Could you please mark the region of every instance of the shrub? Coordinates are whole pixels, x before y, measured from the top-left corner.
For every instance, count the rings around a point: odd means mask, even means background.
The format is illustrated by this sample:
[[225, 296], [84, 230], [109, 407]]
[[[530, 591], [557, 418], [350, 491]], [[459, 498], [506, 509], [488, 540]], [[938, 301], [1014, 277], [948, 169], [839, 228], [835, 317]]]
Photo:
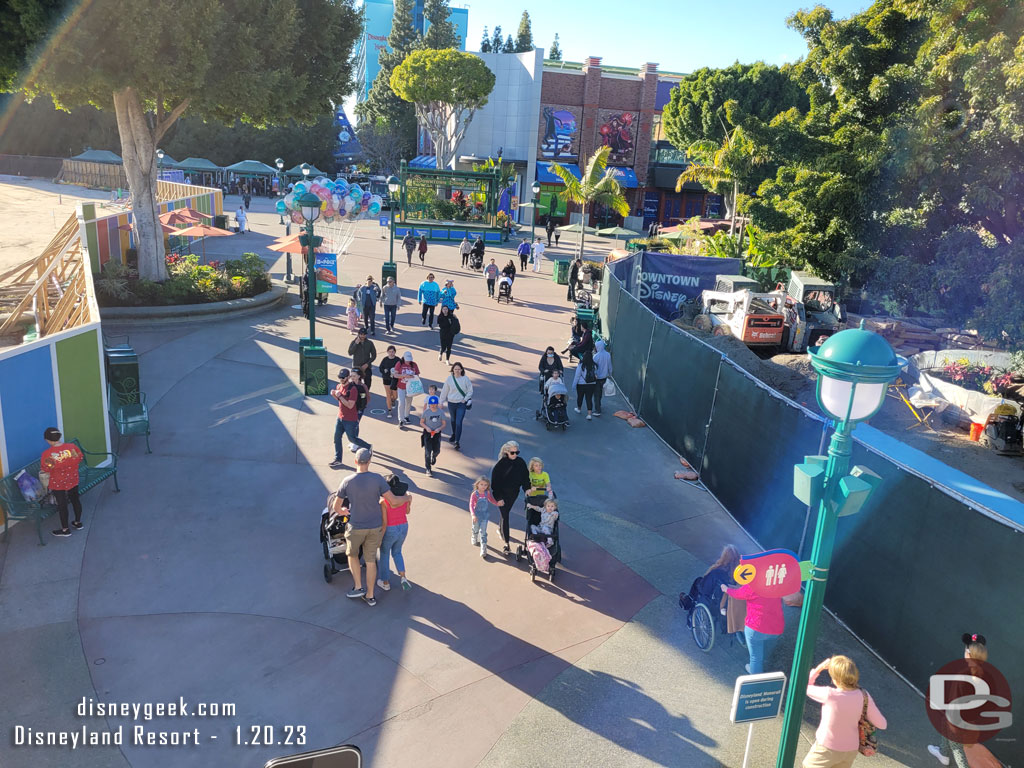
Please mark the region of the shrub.
[[158, 306], [206, 303], [255, 296], [270, 289], [271, 282], [262, 258], [251, 252], [238, 259], [199, 265], [197, 256], [191, 254], [166, 256], [169, 278], [161, 283], [138, 279], [137, 273], [118, 263], [108, 264], [94, 282], [100, 306]]

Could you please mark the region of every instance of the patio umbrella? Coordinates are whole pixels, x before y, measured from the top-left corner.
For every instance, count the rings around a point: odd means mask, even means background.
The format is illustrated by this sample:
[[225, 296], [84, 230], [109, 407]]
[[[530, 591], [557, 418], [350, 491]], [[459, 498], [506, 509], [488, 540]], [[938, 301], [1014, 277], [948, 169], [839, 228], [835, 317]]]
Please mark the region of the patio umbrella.
[[662, 239], [678, 243], [695, 238], [691, 232], [687, 232], [683, 230], [677, 230], [670, 232], [661, 232], [656, 236]]
[[[162, 231], [166, 234], [174, 235], [180, 231], [176, 228], [162, 222], [160, 224]], [[121, 231], [133, 231], [135, 227], [134, 222], [132, 222], [127, 224], [121, 225], [117, 229]]]
[[[555, 229], [560, 232], [566, 232], [581, 233], [581, 224], [579, 223], [560, 226]], [[582, 226], [582, 232], [586, 234], [596, 234], [597, 230], [588, 226]]]
[[233, 236], [233, 232], [202, 224], [197, 224], [179, 230], [175, 230], [174, 234], [181, 237], [199, 237], [203, 238], [203, 246], [202, 263], [205, 263], [205, 238], [211, 236], [215, 237], [220, 236]]
[[629, 229], [616, 226], [597, 230], [597, 235], [602, 236], [613, 236], [616, 240], [621, 236], [639, 236], [641, 233]]
[[165, 213], [159, 215], [160, 222], [170, 225], [175, 225], [184, 224], [188, 225], [200, 222], [204, 219], [209, 219], [213, 216], [209, 214], [205, 214], [190, 208], [182, 208], [163, 212]]
[[[295, 236], [294, 239], [284, 241], [268, 246], [268, 250], [284, 253], [300, 254], [304, 253], [305, 249], [298, 241], [298, 236]], [[317, 252], [325, 252], [322, 246], [316, 249]]]

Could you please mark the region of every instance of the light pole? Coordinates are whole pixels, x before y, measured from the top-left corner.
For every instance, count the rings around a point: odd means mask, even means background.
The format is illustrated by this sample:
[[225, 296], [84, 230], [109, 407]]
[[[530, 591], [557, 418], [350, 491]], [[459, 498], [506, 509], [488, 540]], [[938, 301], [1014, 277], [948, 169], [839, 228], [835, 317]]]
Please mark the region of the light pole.
[[389, 203], [390, 233], [389, 264], [394, 264], [393, 254], [394, 250], [395, 222], [395, 207], [396, 197], [400, 187], [400, 181], [396, 176], [390, 175], [386, 182], [390, 197]]
[[541, 188], [539, 181], [534, 180], [531, 189], [533, 196], [531, 202], [532, 206], [531, 219], [531, 245], [535, 240], [535, 227], [537, 215], [538, 196]]
[[321, 200], [315, 195], [307, 191], [298, 198], [298, 206], [302, 216], [306, 223], [306, 233], [300, 236], [299, 241], [306, 253], [306, 268], [305, 307], [309, 321], [309, 337], [299, 340], [300, 354], [300, 378], [306, 395], [322, 395], [327, 393], [326, 375], [327, 354], [321, 339], [317, 339], [315, 335], [316, 276], [315, 263], [316, 246], [320, 239], [314, 235], [314, 223], [321, 213]]
[[[283, 178], [284, 160], [278, 156], [275, 161], [275, 165], [278, 171], [278, 178], [279, 184], [278, 195], [283, 197], [285, 192], [284, 177]], [[281, 214], [279, 223], [284, 226], [283, 214]]]
[[165, 153], [163, 150], [158, 148], [156, 151], [156, 155], [158, 164], [158, 179], [160, 179], [162, 174], [162, 163]]
[[856, 424], [873, 416], [882, 407], [889, 382], [895, 380], [906, 363], [881, 336], [864, 329], [863, 320], [860, 328], [841, 331], [828, 339], [818, 348], [809, 351], [811, 362], [818, 375], [816, 394], [819, 406], [837, 425], [833, 434], [827, 456], [807, 456], [803, 464], [796, 465], [794, 475], [794, 494], [809, 507], [817, 504], [819, 509], [811, 557], [811, 573], [802, 609], [790, 682], [788, 686], [782, 735], [775, 768], [792, 768], [796, 755], [812, 656], [819, 629], [822, 606], [834, 547], [838, 517], [856, 514], [882, 479], [866, 468], [857, 466], [848, 474], [852, 445], [851, 433]]
[[308, 181], [311, 171], [311, 166], [307, 163], [303, 163], [300, 167], [302, 172], [304, 181]]

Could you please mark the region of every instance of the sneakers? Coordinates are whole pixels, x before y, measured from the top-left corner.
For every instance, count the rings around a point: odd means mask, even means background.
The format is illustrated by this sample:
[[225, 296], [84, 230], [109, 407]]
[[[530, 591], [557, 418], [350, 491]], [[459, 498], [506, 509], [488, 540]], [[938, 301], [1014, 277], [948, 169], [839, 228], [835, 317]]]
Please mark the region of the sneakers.
[[431, 458], [431, 466], [436, 465], [438, 454], [434, 453]]
[[403, 590], [407, 591], [411, 590], [412, 586], [404, 575], [401, 579], [401, 585]]
[[934, 757], [944, 766], [948, 766], [950, 762], [949, 758], [943, 755], [939, 746], [932, 745], [928, 745], [927, 749], [930, 754]]
[[330, 462], [329, 466], [334, 469], [343, 468], [343, 461], [340, 459], [335, 459]]
[[595, 411], [594, 413], [593, 411], [593, 416], [598, 417], [599, 417], [602, 415], [600, 411]]
[[578, 407], [574, 407], [574, 411], [578, 414], [581, 413], [581, 409]]
[[391, 586], [389, 581], [384, 581], [381, 579], [377, 579], [376, 582], [378, 587], [385, 591], [390, 591]]
[[480, 556], [482, 559], [486, 559], [487, 555], [487, 550], [486, 545], [482, 545], [480, 548]]
[[363, 594], [362, 599], [368, 606], [373, 607], [377, 604], [376, 598], [364, 595]]
[[439, 353], [438, 360], [441, 361], [443, 357], [443, 353]]
[[471, 535], [471, 546], [477, 547], [479, 544], [477, 536], [473, 535], [472, 537]]
[[81, 530], [83, 528], [83, 524], [79, 521], [72, 521], [71, 524], [72, 527], [77, 530]]
[[460, 451], [461, 451], [461, 446], [459, 442], [455, 442], [453, 446], [455, 450]]
[[386, 417], [390, 419], [391, 418], [393, 418], [393, 414], [391, 409], [388, 409], [387, 412]]
[[429, 466], [426, 470], [427, 475], [432, 478], [434, 477], [434, 473], [430, 467]]
[[361, 598], [365, 596], [366, 592], [365, 588], [359, 587], [361, 588], [354, 588], [346, 593], [346, 597], [353, 599]]
[[589, 412], [586, 416], [586, 420], [592, 420], [592, 416]]
[[56, 537], [70, 537], [71, 533], [70, 529], [56, 529], [50, 532]]
[[455, 442], [455, 438], [454, 435], [448, 438], [448, 442], [450, 443], [454, 443]]
[[358, 450], [357, 446], [353, 443], [348, 443], [348, 448], [350, 452], [354, 453]]

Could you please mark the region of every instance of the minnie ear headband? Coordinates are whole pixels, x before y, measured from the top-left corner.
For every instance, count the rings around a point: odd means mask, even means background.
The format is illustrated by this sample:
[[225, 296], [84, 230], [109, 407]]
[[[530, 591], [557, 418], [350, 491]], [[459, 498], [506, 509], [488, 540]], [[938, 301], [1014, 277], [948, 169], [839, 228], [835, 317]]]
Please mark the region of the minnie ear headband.
[[986, 643], [986, 639], [983, 635], [975, 633], [964, 633], [962, 636], [962, 641], [964, 645], [979, 644], [985, 647]]

